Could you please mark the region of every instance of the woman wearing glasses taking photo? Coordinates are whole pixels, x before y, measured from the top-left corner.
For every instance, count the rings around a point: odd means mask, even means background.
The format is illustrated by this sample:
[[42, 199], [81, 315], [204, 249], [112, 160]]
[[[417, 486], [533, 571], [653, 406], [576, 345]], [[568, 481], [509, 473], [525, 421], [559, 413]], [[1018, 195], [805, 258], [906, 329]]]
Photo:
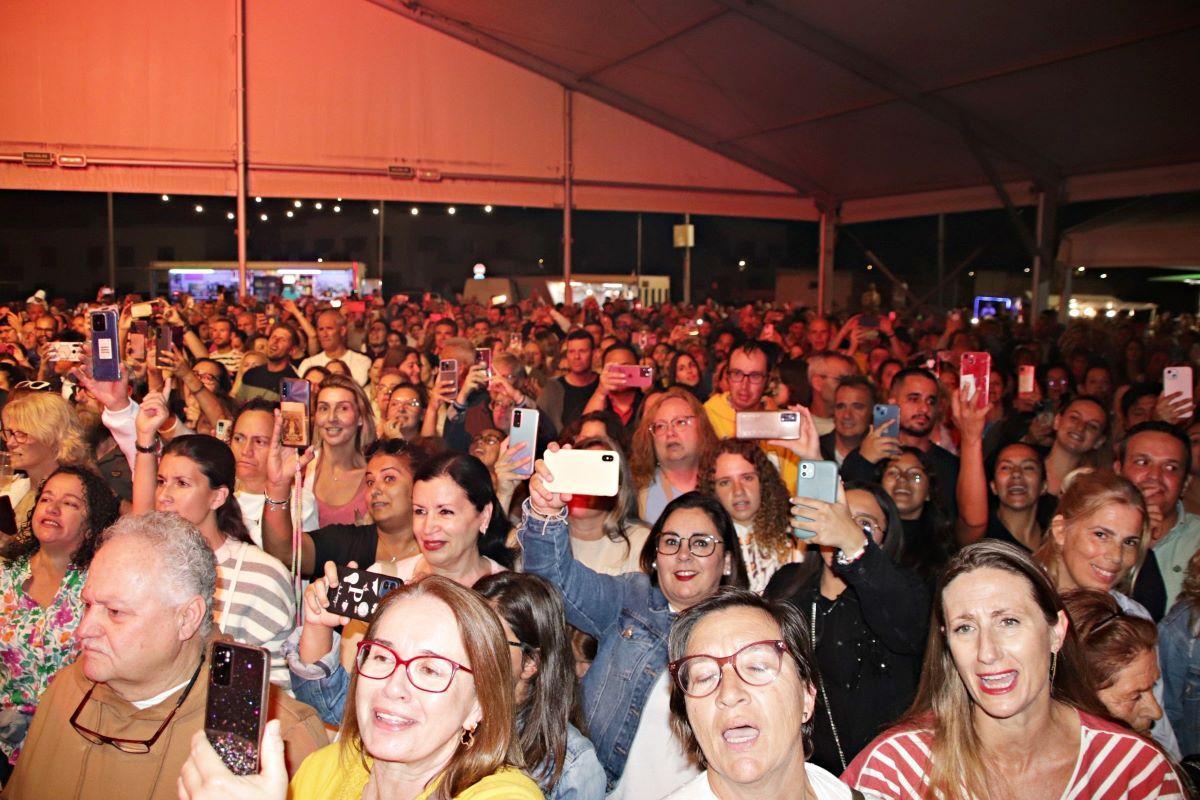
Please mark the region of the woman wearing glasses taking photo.
[[481, 596], [437, 575], [398, 588], [384, 599], [358, 648], [339, 741], [308, 756], [288, 786], [277, 722], [267, 723], [263, 749], [263, 769], [260, 775], [232, 776], [200, 731], [180, 778], [180, 796], [192, 800], [236, 797], [245, 800], [324, 800], [328, 798], [416, 800], [539, 800], [543, 796], [534, 781], [522, 772], [523, 761], [515, 728], [510, 649], [498, 617]]
[[792, 528], [817, 532], [808, 542], [819, 547], [819, 557], [784, 567], [773, 578], [766, 595], [790, 602], [806, 619], [814, 658], [821, 676], [816, 680], [821, 703], [812, 725], [812, 762], [839, 775], [880, 729], [898, 719], [915, 696], [927, 632], [930, 607], [930, 590], [917, 574], [896, 564], [906, 536], [897, 509], [882, 488], [874, 484], [850, 485], [839, 491], [839, 501], [833, 505], [805, 497], [793, 501]]
[[639, 493], [637, 498], [639, 517], [651, 524], [657, 520], [668, 502], [680, 495], [699, 487], [701, 460], [717, 445], [717, 438], [699, 400], [691, 393], [681, 388], [672, 387], [648, 397], [643, 407], [640, 423], [633, 436], [630, 451], [630, 468]]
[[807, 761], [819, 682], [803, 616], [788, 604], [774, 603], [746, 590], [723, 590], [683, 612], [672, 627], [669, 639], [672, 726], [690, 753], [698, 757], [707, 769], [672, 795], [667, 800], [750, 800], [754, 798], [802, 798], [806, 800], [848, 800], [861, 797], [829, 772]]
[[568, 622], [598, 640], [597, 654], [583, 681], [585, 714], [591, 738], [608, 778], [610, 798], [658, 798], [669, 794], [697, 773], [697, 767], [670, 734], [666, 636], [676, 614], [712, 595], [722, 585], [745, 587], [745, 577], [732, 522], [717, 500], [692, 491], [672, 500], [654, 526], [641, 553], [642, 571], [617, 576], [601, 575], [584, 566], [572, 556], [565, 509], [570, 497], [551, 492], [544, 484], [553, 477], [544, 461], [537, 462], [518, 535], [524, 548], [525, 570], [546, 578], [563, 592]]

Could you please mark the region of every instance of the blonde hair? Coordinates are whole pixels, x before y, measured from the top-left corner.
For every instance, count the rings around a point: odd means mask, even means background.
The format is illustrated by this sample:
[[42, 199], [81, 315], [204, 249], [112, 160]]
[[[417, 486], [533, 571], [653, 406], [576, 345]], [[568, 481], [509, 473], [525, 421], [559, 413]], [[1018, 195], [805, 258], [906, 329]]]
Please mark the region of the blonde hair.
[[642, 406], [631, 443], [629, 462], [634, 484], [639, 488], [645, 488], [652, 480], [658, 465], [653, 436], [649, 430], [649, 426], [660, 405], [668, 399], [678, 399], [686, 402], [695, 419], [699, 437], [699, 454], [701, 460], [716, 447], [718, 439], [703, 407], [694, 394], [680, 387], [671, 387], [663, 391], [650, 395]]
[[[1142, 521], [1139, 533], [1139, 553], [1133, 569], [1117, 588], [1123, 591], [1131, 587], [1144, 560], [1149, 544], [1149, 519], [1144, 499], [1135, 485], [1128, 479], [1109, 470], [1098, 470], [1090, 468], [1080, 468], [1068, 473], [1063, 483], [1064, 490], [1052, 525], [1070, 525], [1112, 503], [1132, 507], [1140, 513]], [[1048, 535], [1034, 554], [1034, 558], [1045, 570], [1054, 584], [1059, 585], [1062, 550], [1054, 535]]]
[[31, 392], [16, 394], [4, 405], [2, 413], [5, 427], [23, 431], [42, 444], [55, 451], [55, 459], [58, 464], [92, 465], [91, 449], [86, 441], [83, 428], [75, 411], [64, 398], [53, 392]]
[[[320, 384], [316, 392], [316, 399], [319, 403], [320, 395], [329, 389], [341, 389], [349, 392], [355, 397], [355, 403], [361, 424], [358, 429], [355, 442], [356, 448], [360, 454], [365, 452], [376, 441], [377, 437], [374, 412], [370, 401], [363, 389], [353, 378], [334, 373], [330, 373]], [[320, 437], [319, 428], [315, 432], [316, 437]]]

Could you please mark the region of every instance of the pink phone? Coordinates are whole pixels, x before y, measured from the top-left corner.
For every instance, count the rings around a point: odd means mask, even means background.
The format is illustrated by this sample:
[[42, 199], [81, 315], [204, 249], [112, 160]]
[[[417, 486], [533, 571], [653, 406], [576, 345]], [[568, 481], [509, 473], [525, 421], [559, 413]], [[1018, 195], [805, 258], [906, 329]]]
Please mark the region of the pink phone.
[[990, 353], [982, 352], [967, 352], [962, 354], [960, 365], [959, 385], [963, 398], [969, 402], [973, 401], [977, 408], [983, 408], [987, 406], [990, 393], [990, 382], [991, 360]]
[[649, 366], [629, 365], [610, 365], [607, 369], [623, 374], [626, 378], [626, 388], [650, 388], [653, 382], [654, 368]]
[[1033, 365], [1022, 365], [1020, 369], [1018, 383], [1018, 394], [1032, 394], [1035, 390], [1036, 367]]
[[1193, 398], [1193, 372], [1191, 366], [1175, 366], [1165, 368], [1163, 374], [1163, 395], [1168, 396], [1174, 393], [1179, 393], [1182, 398]]

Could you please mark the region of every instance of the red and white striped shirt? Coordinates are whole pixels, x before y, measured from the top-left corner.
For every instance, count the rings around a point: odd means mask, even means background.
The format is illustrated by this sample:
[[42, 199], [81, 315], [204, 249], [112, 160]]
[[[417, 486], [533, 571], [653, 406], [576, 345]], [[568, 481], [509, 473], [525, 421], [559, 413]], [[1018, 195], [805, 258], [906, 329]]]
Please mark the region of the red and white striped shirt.
[[[1081, 727], [1080, 750], [1072, 776], [1062, 795], [1062, 800], [1182, 800], [1184, 796], [1180, 781], [1170, 764], [1160, 752], [1145, 740], [1123, 728], [1083, 712], [1079, 712]], [[894, 729], [881, 735], [857, 756], [841, 779], [873, 800], [925, 800], [923, 786], [929, 761], [932, 734], [929, 730]]]

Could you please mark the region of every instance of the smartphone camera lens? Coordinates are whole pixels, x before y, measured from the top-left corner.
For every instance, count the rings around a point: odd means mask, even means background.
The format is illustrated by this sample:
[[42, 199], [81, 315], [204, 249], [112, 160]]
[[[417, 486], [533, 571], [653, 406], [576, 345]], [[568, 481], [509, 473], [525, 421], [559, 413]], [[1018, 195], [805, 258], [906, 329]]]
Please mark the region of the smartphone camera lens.
[[602, 457], [602, 461], [607, 462], [611, 462], [615, 459], [613, 455], [605, 455], [603, 456]]
[[521, 411], [517, 409], [514, 413], [513, 423], [518, 426], [521, 424]]
[[91, 318], [92, 328], [93, 332], [102, 332], [106, 330], [106, 320], [103, 314], [93, 314]]
[[813, 468], [811, 464], [803, 463], [799, 465], [798, 475], [802, 478], [811, 478], [813, 474]]

